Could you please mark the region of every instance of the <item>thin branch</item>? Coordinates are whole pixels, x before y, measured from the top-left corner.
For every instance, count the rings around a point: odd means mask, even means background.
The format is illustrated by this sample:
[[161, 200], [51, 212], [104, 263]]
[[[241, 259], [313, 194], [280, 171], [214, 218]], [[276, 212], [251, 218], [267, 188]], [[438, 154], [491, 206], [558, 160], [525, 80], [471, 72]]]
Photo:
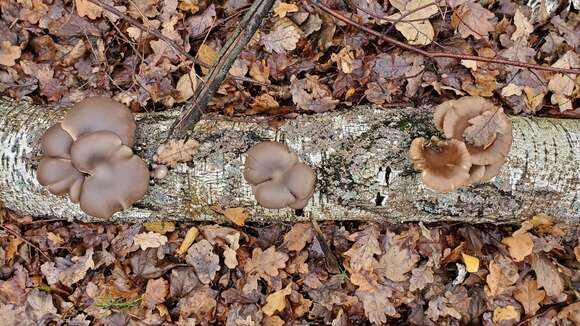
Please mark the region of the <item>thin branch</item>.
[[462, 60], [472, 60], [481, 62], [501, 64], [524, 68], [533, 69], [566, 74], [580, 74], [580, 68], [560, 68], [545, 66], [499, 58], [490, 58], [464, 54], [460, 54], [444, 52], [430, 52], [405, 43], [380, 33], [356, 22], [350, 19], [330, 8], [322, 4], [309, 0], [306, 1], [337, 19], [345, 23], [355, 27], [367, 33], [399, 47], [419, 54], [429, 58], [450, 58]]
[[0, 225], [0, 229], [1, 228], [5, 231], [13, 236], [18, 238], [20, 239], [30, 246], [35, 249], [46, 258], [49, 260], [51, 260], [51, 258], [43, 251], [38, 247], [28, 240], [21, 235], [14, 231], [2, 225]]

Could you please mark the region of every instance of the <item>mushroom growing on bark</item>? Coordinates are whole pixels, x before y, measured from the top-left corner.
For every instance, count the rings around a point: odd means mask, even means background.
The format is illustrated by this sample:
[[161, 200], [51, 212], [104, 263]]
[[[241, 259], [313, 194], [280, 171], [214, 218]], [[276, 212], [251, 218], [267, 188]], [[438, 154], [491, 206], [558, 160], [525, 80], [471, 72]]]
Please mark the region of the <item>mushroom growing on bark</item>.
[[513, 138], [511, 122], [501, 107], [497, 107], [490, 101], [478, 96], [470, 96], [445, 102], [436, 108], [433, 117], [434, 123], [447, 139], [463, 143], [467, 151], [472, 165], [469, 172], [469, 178], [463, 182], [465, 186], [475, 183], [488, 181], [498, 174], [502, 167], [511, 148]]
[[410, 157], [413, 162], [415, 170], [422, 171], [421, 176], [423, 183], [433, 190], [444, 192], [452, 191], [464, 185], [470, 176], [471, 161], [469, 153], [464, 143], [455, 139], [445, 140], [440, 140], [436, 137], [432, 137], [430, 141], [421, 137], [413, 140], [410, 149]]
[[304, 208], [313, 194], [316, 179], [314, 171], [307, 165], [299, 162], [298, 157], [295, 153], [290, 152], [287, 147], [277, 142], [262, 142], [254, 146], [248, 151], [244, 171], [244, 177], [247, 182], [252, 185], [252, 190], [259, 205], [265, 208], [277, 209], [287, 207], [298, 209]]
[[133, 144], [136, 125], [132, 115], [126, 107], [106, 97], [93, 97], [82, 101], [76, 105], [67, 113], [62, 122], [49, 128], [41, 138], [42, 157], [37, 172], [37, 178], [40, 184], [46, 187], [52, 194], [59, 195], [69, 194], [71, 201], [79, 203], [82, 210], [90, 215], [105, 218], [110, 217], [116, 212], [127, 208], [144, 196], [148, 188], [149, 172], [146, 163], [132, 152], [131, 145]]

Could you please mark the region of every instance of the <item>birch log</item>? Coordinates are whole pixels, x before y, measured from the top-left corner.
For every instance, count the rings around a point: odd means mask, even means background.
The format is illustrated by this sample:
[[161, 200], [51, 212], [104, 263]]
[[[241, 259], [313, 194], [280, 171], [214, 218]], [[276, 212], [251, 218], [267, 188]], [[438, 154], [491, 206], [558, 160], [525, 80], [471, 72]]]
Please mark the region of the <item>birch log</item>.
[[[498, 177], [488, 183], [471, 186], [452, 193], [436, 193], [422, 186], [419, 174], [413, 171], [407, 153], [410, 142], [416, 136], [428, 136], [436, 132], [431, 121], [430, 108], [386, 109], [365, 106], [326, 114], [304, 115], [275, 130], [262, 122], [236, 121], [217, 116], [209, 116], [199, 122], [190, 135], [201, 144], [193, 161], [181, 164], [171, 170], [167, 177], [153, 183], [147, 195], [130, 209], [117, 213], [109, 221], [88, 216], [66, 198], [51, 195], [37, 183], [35, 173], [39, 158], [39, 138], [48, 127], [61, 120], [66, 109], [48, 108], [0, 98], [0, 200], [10, 209], [37, 217], [50, 216], [88, 222], [133, 222], [160, 219], [191, 221], [209, 220], [220, 221], [224, 219], [213, 207], [246, 207], [253, 221], [292, 221], [304, 219], [367, 220], [399, 222], [408, 221], [449, 221], [509, 223], [520, 221], [538, 213], [546, 213], [568, 223], [578, 223], [580, 216], [579, 174], [580, 168], [580, 121], [513, 117], [514, 143], [506, 164]], [[302, 214], [289, 209], [274, 210], [264, 209], [256, 205], [249, 185], [244, 182], [242, 174], [245, 153], [253, 144], [265, 140], [284, 141], [306, 162], [315, 168], [317, 175], [317, 192]], [[174, 110], [168, 112], [137, 114], [138, 127], [135, 152], [149, 162], [178, 112]]]

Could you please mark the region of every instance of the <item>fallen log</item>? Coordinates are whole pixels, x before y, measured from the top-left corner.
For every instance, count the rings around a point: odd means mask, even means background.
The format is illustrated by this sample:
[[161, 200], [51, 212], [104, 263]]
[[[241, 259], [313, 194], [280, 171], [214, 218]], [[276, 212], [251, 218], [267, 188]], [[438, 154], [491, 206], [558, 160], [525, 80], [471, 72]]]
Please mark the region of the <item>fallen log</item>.
[[[86, 222], [133, 222], [157, 219], [192, 221], [210, 220], [219, 222], [224, 219], [215, 207], [245, 207], [254, 221], [293, 221], [306, 219], [365, 220], [400, 222], [407, 221], [448, 221], [510, 223], [520, 221], [538, 213], [547, 213], [567, 223], [578, 223], [580, 216], [579, 172], [580, 168], [580, 121], [537, 118], [513, 117], [514, 139], [512, 150], [499, 176], [487, 183], [467, 187], [451, 193], [436, 193], [424, 187], [407, 156], [408, 147], [413, 137], [435, 134], [429, 108], [385, 109], [366, 106], [324, 114], [304, 115], [276, 129], [254, 119], [235, 121], [218, 115], [208, 115], [197, 124], [190, 136], [201, 144], [192, 162], [178, 164], [163, 180], [155, 180], [146, 196], [130, 209], [117, 213], [109, 221], [88, 216], [66, 198], [53, 196], [38, 184], [35, 173], [39, 158], [39, 138], [48, 127], [61, 120], [66, 109], [40, 107], [26, 102], [2, 98], [0, 103], [0, 199], [8, 209], [38, 217], [53, 216]], [[264, 209], [256, 205], [251, 189], [242, 177], [244, 154], [253, 144], [265, 140], [278, 140], [286, 143], [317, 172], [317, 192], [302, 213], [287, 209], [276, 210]], [[137, 114], [138, 125], [135, 152], [150, 163], [157, 147], [166, 137], [171, 124], [180, 112], [173, 110], [164, 112]]]

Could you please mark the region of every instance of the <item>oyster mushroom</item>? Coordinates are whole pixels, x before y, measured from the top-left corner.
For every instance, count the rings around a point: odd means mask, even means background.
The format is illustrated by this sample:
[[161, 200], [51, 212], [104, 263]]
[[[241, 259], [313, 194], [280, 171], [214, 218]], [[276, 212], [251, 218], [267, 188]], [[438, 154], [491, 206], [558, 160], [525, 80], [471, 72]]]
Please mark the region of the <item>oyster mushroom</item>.
[[443, 140], [433, 136], [429, 142], [423, 137], [414, 139], [411, 145], [409, 154], [416, 170], [421, 171], [421, 178], [424, 184], [434, 190], [442, 192], [448, 192], [453, 191], [464, 185], [466, 181], [470, 178], [470, 169], [472, 165], [469, 153], [464, 143], [455, 139]]
[[313, 194], [316, 179], [314, 171], [310, 167], [305, 164], [298, 162], [298, 156], [294, 153], [290, 152], [286, 146], [276, 142], [263, 142], [254, 146], [248, 151], [244, 171], [244, 177], [247, 182], [252, 185], [252, 189], [255, 197], [259, 205], [265, 208], [277, 209], [287, 207], [298, 209], [304, 208]]

